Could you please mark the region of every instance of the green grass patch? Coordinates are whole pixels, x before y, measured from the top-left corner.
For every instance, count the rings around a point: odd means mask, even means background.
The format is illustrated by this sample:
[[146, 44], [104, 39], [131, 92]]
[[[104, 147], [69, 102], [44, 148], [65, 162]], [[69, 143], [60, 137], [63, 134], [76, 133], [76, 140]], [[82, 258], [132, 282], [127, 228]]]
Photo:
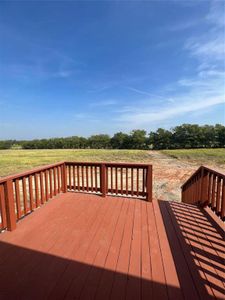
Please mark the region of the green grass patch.
[[188, 149], [168, 150], [162, 150], [161, 152], [174, 158], [184, 160], [198, 161], [200, 163], [208, 163], [225, 164], [225, 149], [223, 148], [218, 148], [216, 149]]
[[31, 169], [31, 168], [47, 164], [58, 162], [65, 160], [72, 161], [97, 161], [120, 162], [149, 162], [149, 155], [147, 151], [141, 150], [102, 150], [86, 149], [78, 150], [68, 149], [58, 150], [0, 150], [0, 176], [5, 176], [27, 170]]

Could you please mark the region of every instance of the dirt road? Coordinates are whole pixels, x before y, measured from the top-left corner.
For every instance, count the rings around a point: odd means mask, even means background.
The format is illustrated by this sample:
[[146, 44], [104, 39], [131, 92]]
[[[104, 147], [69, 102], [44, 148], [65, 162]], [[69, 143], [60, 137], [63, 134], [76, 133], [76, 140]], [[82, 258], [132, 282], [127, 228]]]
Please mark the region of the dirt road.
[[[180, 187], [199, 166], [199, 163], [180, 160], [167, 156], [159, 152], [153, 151], [149, 151], [149, 161], [151, 161], [153, 165], [153, 196], [158, 199], [170, 200], [181, 201], [181, 191]], [[225, 174], [225, 166], [217, 167], [209, 165], [205, 165], [211, 168], [215, 169]]]

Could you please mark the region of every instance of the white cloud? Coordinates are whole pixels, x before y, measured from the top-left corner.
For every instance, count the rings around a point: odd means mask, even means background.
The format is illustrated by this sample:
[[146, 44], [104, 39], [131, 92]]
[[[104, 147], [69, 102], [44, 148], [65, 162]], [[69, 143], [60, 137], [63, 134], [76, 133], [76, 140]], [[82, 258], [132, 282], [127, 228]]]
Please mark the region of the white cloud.
[[[208, 112], [217, 105], [223, 105], [224, 113], [225, 116], [225, 47], [224, 24], [225, 15], [224, 10], [224, 3], [212, 3], [209, 13], [203, 18], [205, 25], [209, 30], [200, 35], [195, 34], [185, 41], [184, 49], [190, 58], [195, 58], [197, 65], [192, 76], [181, 78], [165, 89], [163, 94], [163, 89], [160, 90], [160, 98], [164, 99], [163, 103], [157, 100], [157, 95], [133, 88], [128, 88], [138, 93], [149, 97], [143, 101], [139, 101], [140, 105], [132, 105], [120, 108], [119, 115], [117, 119], [124, 127], [138, 127], [149, 125], [153, 125], [158, 122], [162, 123], [180, 116], [195, 115], [199, 113]], [[195, 25], [191, 22], [186, 27]], [[155, 103], [161, 104], [155, 107]]]
[[90, 107], [100, 107], [105, 106], [103, 107], [108, 106], [116, 105], [117, 103], [117, 101], [115, 100], [102, 100], [104, 101], [99, 101], [90, 103]]

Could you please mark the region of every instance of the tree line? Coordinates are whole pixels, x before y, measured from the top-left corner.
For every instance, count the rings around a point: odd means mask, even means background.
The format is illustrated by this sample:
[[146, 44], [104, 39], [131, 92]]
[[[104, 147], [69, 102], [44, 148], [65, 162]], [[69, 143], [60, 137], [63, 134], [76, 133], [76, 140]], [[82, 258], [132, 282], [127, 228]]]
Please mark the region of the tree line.
[[39, 139], [18, 141], [19, 140], [4, 140], [0, 141], [0, 149], [77, 149], [155, 149], [178, 149], [201, 148], [214, 148], [225, 147], [225, 126], [220, 124], [212, 125], [205, 125], [201, 126], [196, 124], [183, 124], [167, 130], [159, 127], [156, 131], [148, 133], [144, 130], [132, 130], [129, 134], [121, 132], [116, 133], [111, 137], [106, 134], [93, 135], [87, 138], [78, 136], [74, 136], [62, 138]]

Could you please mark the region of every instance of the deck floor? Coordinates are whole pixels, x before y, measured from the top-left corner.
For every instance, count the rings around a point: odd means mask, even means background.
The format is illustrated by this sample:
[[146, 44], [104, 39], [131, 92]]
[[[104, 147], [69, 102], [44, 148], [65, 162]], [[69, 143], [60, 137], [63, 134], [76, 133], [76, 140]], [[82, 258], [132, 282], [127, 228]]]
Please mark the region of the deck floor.
[[214, 298], [225, 299], [225, 293], [224, 238], [222, 230], [213, 223], [213, 219], [197, 207], [180, 203], [160, 201], [147, 202], [128, 198], [103, 197], [87, 194], [68, 193], [57, 196], [42, 207], [19, 222], [15, 231], [0, 234], [0, 299], [135, 299], [210, 299]]

